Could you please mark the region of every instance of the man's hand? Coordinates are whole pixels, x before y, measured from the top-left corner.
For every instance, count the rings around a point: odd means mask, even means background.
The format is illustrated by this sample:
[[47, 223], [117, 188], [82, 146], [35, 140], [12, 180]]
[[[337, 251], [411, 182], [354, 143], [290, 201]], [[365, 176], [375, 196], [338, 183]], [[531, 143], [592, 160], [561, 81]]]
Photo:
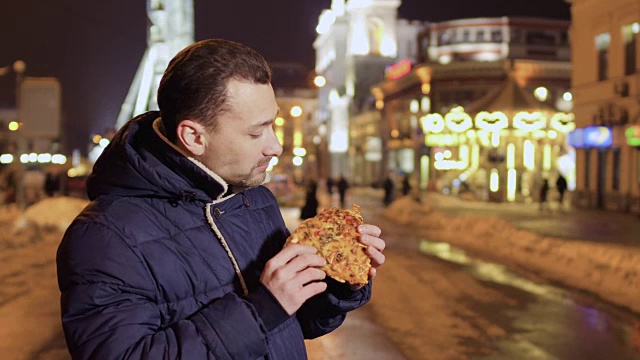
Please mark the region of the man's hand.
[[[381, 234], [381, 229], [375, 225], [363, 224], [358, 227], [358, 232], [361, 234], [360, 239], [361, 243], [368, 246], [366, 252], [371, 260], [371, 268], [369, 272], [369, 279], [375, 278], [377, 270], [385, 261], [385, 257], [383, 253], [386, 245], [384, 241], [379, 237]], [[353, 291], [358, 290], [364, 286], [362, 285], [352, 286]]]
[[314, 247], [296, 244], [293, 244], [286, 247], [266, 263], [265, 268], [261, 276], [260, 280], [278, 301], [287, 313], [291, 315], [297, 311], [307, 299], [326, 290], [327, 283], [318, 281], [326, 278], [326, 273], [318, 268], [325, 265], [326, 261], [320, 256], [316, 254], [317, 250]]

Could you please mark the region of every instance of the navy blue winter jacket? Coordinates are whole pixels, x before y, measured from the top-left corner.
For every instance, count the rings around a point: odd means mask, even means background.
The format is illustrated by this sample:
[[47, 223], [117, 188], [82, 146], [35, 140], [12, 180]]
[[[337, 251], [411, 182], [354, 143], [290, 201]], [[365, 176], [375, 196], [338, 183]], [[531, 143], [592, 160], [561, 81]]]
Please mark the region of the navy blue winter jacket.
[[327, 279], [328, 290], [308, 300], [294, 316], [289, 316], [259, 280], [264, 264], [280, 250], [289, 234], [273, 194], [262, 186], [233, 195], [227, 186], [164, 141], [159, 130], [152, 125], [159, 115], [156, 111], [134, 118], [120, 130], [97, 162], [87, 182], [88, 194], [91, 202], [66, 231], [57, 253], [58, 280], [61, 293], [62, 323], [68, 347], [74, 359], [306, 359], [304, 338], [314, 338], [330, 332], [343, 323], [347, 312], [359, 307], [370, 299], [371, 283], [355, 293], [346, 285]]

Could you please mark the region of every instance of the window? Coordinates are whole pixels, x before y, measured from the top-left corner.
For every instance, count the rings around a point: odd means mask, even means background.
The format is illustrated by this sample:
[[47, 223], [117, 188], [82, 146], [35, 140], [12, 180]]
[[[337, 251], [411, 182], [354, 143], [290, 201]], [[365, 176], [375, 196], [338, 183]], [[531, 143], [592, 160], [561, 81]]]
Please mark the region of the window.
[[560, 44], [561, 46], [565, 46], [569, 45], [569, 41], [568, 32], [566, 31], [562, 31], [560, 34]]
[[635, 74], [636, 70], [637, 35], [640, 30], [640, 24], [635, 23], [624, 27], [623, 28], [624, 55], [624, 65], [625, 75]]
[[469, 43], [470, 41], [470, 31], [468, 30], [464, 30], [462, 34], [462, 42], [465, 43]]
[[498, 29], [499, 30], [492, 30], [491, 33], [491, 42], [501, 43], [502, 41], [502, 31]]
[[521, 42], [521, 37], [522, 33], [521, 29], [515, 28], [511, 28], [510, 33], [510, 43], [515, 44], [520, 44]]
[[486, 41], [485, 36], [485, 30], [478, 30], [476, 34], [476, 42], [481, 43], [485, 42]]
[[526, 35], [526, 43], [530, 45], [553, 46], [556, 44], [556, 34], [552, 32], [544, 31], [528, 31]]
[[451, 31], [445, 31], [439, 34], [439, 45], [447, 45], [452, 43], [452, 35]]
[[620, 149], [618, 148], [614, 148], [613, 151], [613, 167], [612, 186], [612, 190], [617, 191], [619, 191], [620, 187], [620, 153]]
[[587, 148], [584, 150], [585, 154], [585, 161], [584, 165], [585, 171], [584, 185], [587, 190], [590, 188], [590, 171], [591, 173], [590, 167], [591, 163], [590, 162], [591, 149]]
[[597, 70], [598, 72], [598, 80], [606, 80], [608, 77], [608, 60], [610, 40], [610, 33], [603, 33], [596, 36], [596, 43], [598, 66]]

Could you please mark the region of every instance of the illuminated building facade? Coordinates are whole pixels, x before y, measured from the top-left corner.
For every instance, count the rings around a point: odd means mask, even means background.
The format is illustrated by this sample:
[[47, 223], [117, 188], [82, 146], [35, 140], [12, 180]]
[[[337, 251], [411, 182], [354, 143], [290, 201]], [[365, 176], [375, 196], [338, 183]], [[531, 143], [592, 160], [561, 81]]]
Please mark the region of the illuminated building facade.
[[326, 133], [319, 129], [315, 118], [317, 111], [317, 93], [316, 89], [292, 88], [279, 88], [275, 90], [276, 98], [280, 111], [275, 124], [275, 133], [283, 148], [283, 154], [278, 158], [274, 158], [270, 170], [275, 174], [286, 174], [292, 176], [292, 180], [297, 183], [302, 183], [305, 177], [316, 179], [326, 176], [327, 170]]
[[567, 135], [574, 127], [569, 89], [571, 72], [570, 53], [567, 34], [569, 22], [555, 20], [501, 17], [458, 20], [428, 24], [417, 38], [420, 63], [399, 62], [387, 69], [386, 79], [372, 88], [381, 117], [382, 176], [391, 171], [411, 174], [422, 190], [428, 188], [447, 193], [469, 191], [481, 198], [496, 201], [528, 201], [536, 198], [538, 188], [545, 178], [552, 184], [560, 172], [572, 182], [574, 169], [570, 151], [565, 145]]
[[326, 128], [318, 128], [316, 118], [318, 105], [317, 89], [311, 85], [310, 72], [308, 68], [301, 64], [293, 63], [271, 63], [272, 75], [272, 81], [279, 109], [279, 113], [274, 125], [275, 134], [283, 147], [283, 154], [277, 159], [273, 159], [270, 170], [276, 181], [283, 179], [293, 182], [301, 183], [306, 177], [317, 179], [327, 175], [328, 170]]
[[639, 97], [638, 49], [637, 41], [640, 30], [640, 2], [633, 0], [571, 0], [572, 26], [571, 30], [573, 67], [572, 78], [572, 92], [574, 96], [574, 111], [578, 128], [573, 143], [577, 149], [577, 188], [573, 203], [580, 206], [616, 210], [640, 212], [640, 171], [638, 151], [640, 146]]
[[[399, 58], [406, 58], [416, 53], [415, 46], [415, 39], [422, 23], [397, 20], [397, 10], [401, 3], [401, 0], [333, 0], [330, 9], [322, 10], [316, 30], [318, 34], [313, 45], [316, 52], [316, 62], [315, 71], [326, 79], [326, 85], [319, 89], [318, 98], [319, 106], [317, 119], [319, 123], [327, 128], [330, 159], [329, 176], [338, 176], [343, 174], [356, 183], [360, 182], [361, 172], [354, 168], [355, 155], [362, 144], [353, 142], [354, 117], [369, 111], [375, 118], [374, 100], [369, 89], [384, 78], [384, 69]], [[379, 162], [368, 162], [367, 173], [374, 172]], [[379, 138], [379, 134], [373, 130], [374, 138]]]
[[124, 102], [116, 122], [116, 129], [120, 128], [131, 118], [147, 111], [158, 109], [156, 95], [160, 80], [171, 58], [184, 48], [194, 42], [194, 13], [193, 0], [147, 0], [148, 29], [147, 34], [147, 47]]

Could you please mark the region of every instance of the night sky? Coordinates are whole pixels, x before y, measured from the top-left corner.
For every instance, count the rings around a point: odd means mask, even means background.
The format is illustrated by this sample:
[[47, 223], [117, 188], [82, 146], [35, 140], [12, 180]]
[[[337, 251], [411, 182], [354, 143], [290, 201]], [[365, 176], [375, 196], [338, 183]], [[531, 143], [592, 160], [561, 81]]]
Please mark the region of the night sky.
[[[63, 95], [63, 142], [69, 148], [80, 148], [84, 153], [90, 133], [101, 132], [114, 126], [120, 108], [145, 49], [146, 41], [146, 6], [144, 0], [15, 0], [5, 1], [0, 12], [0, 67], [11, 64], [19, 58], [27, 63], [26, 76], [52, 76], [61, 79]], [[196, 40], [219, 37], [242, 42], [259, 51], [271, 62], [298, 62], [312, 69], [314, 62], [312, 43], [315, 37], [315, 27], [321, 10], [330, 7], [331, 0], [241, 0], [229, 1], [195, 0]], [[486, 16], [525, 16], [570, 19], [569, 6], [564, 0], [539, 0], [535, 1], [513, 0], [404, 0], [399, 10], [399, 18], [433, 21]], [[13, 107], [14, 78], [12, 73], [0, 77], [0, 108]]]

